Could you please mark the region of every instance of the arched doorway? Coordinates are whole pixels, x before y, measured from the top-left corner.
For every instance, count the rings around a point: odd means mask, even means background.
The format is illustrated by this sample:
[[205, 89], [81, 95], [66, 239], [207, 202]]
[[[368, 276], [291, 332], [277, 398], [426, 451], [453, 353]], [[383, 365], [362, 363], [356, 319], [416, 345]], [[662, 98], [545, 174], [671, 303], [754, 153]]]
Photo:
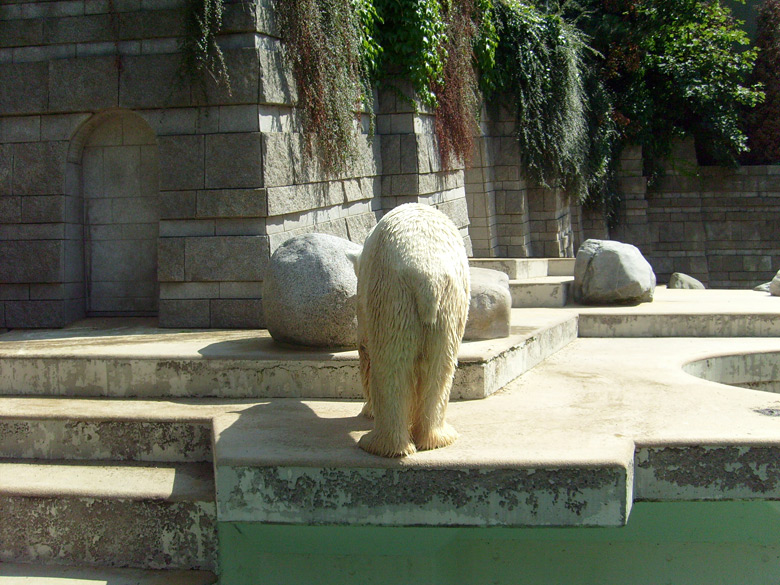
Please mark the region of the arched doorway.
[[81, 183], [84, 205], [84, 268], [86, 310], [87, 316], [156, 316], [158, 307], [157, 246], [159, 223], [159, 172], [158, 149], [153, 131], [141, 117], [129, 111], [119, 110], [100, 114], [90, 125], [92, 129], [84, 138], [81, 156]]

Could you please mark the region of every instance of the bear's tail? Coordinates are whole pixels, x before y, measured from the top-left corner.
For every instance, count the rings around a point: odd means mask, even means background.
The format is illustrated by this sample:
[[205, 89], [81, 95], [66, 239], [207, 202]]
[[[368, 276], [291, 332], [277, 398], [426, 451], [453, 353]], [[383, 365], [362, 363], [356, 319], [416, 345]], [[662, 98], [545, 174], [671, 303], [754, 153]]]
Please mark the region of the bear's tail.
[[423, 274], [414, 274], [414, 278], [410, 283], [413, 292], [417, 307], [418, 315], [422, 323], [430, 325], [436, 322], [438, 315], [441, 297], [441, 288], [435, 280]]

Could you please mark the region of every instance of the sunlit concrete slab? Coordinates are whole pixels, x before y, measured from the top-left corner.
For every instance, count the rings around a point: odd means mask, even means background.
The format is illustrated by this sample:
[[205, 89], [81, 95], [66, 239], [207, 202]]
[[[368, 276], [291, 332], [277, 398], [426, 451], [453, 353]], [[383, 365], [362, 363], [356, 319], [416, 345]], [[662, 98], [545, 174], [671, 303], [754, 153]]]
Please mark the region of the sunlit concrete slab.
[[632, 306], [595, 306], [569, 305], [565, 308], [579, 313], [579, 337], [749, 337], [780, 336], [780, 297], [774, 297], [768, 293], [749, 290], [702, 290], [668, 289], [663, 285], [656, 288], [653, 301]]
[[780, 348], [780, 341], [767, 338], [578, 339], [486, 400], [450, 403], [448, 419], [461, 435], [456, 443], [444, 449], [418, 453], [403, 459], [383, 459], [364, 453], [356, 444], [373, 423], [360, 416], [360, 403], [332, 401], [272, 400], [215, 419], [215, 450], [218, 514], [221, 521], [252, 521], [296, 524], [578, 526], [625, 524], [634, 500], [665, 500], [780, 499], [780, 396], [707, 381], [684, 372], [683, 364], [726, 351], [754, 352]]
[[[247, 398], [284, 397], [357, 398], [362, 396], [357, 351], [308, 348], [278, 344], [265, 330], [178, 330], [157, 328], [150, 320], [94, 320], [88, 319], [63, 329], [13, 331], [0, 336], [0, 394], [130, 397], [202, 397]], [[452, 394], [453, 399], [474, 399], [489, 396], [577, 336], [576, 313], [559, 313], [514, 313], [510, 337], [462, 343]]]

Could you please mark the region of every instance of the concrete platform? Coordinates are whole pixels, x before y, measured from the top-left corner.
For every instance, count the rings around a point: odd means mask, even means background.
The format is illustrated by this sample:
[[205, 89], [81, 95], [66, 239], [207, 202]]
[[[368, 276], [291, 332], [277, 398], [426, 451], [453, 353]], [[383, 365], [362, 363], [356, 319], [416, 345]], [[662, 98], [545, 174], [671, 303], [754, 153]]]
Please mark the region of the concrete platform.
[[579, 314], [579, 337], [747, 337], [780, 336], [780, 297], [751, 290], [700, 290], [668, 289], [664, 286], [658, 286], [653, 301], [632, 306], [586, 306], [571, 304], [565, 308]]
[[[95, 320], [89, 319], [58, 330], [19, 330], [0, 335], [0, 395], [48, 395], [94, 397], [193, 397], [248, 398], [285, 397], [360, 398], [362, 394], [357, 350], [335, 351], [281, 345], [273, 341], [266, 330], [178, 330], [157, 328], [152, 320]], [[525, 313], [513, 312], [510, 338], [464, 342], [459, 353], [459, 365], [453, 385], [452, 399], [475, 399], [487, 397], [577, 337], [576, 313]]]
[[132, 567], [148, 569], [212, 570], [216, 568], [216, 518], [211, 464], [148, 465], [124, 463], [16, 460], [2, 460], [0, 468], [0, 562], [71, 565], [78, 564], [106, 567]]
[[378, 458], [360, 451], [356, 442], [373, 424], [359, 416], [359, 403], [326, 401], [274, 400], [215, 419], [215, 452], [219, 520], [301, 524], [480, 526], [619, 526], [626, 523], [634, 500], [667, 500], [780, 499], [780, 395], [708, 382], [683, 372], [683, 363], [721, 352], [778, 350], [778, 339], [702, 339], [668, 338], [662, 339], [579, 339], [549, 358], [496, 395], [482, 401], [451, 403], [448, 418], [462, 436], [453, 446], [396, 460]]

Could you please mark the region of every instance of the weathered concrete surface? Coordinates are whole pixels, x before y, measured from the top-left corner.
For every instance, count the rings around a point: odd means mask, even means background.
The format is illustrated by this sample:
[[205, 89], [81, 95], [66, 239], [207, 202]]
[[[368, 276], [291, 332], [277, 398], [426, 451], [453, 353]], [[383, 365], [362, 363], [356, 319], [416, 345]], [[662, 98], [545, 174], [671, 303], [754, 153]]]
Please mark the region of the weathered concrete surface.
[[759, 337], [780, 336], [780, 303], [777, 298], [763, 292], [748, 290], [675, 290], [659, 286], [655, 288], [654, 302], [628, 307], [590, 307], [578, 305], [569, 305], [565, 308], [579, 313], [579, 337]]
[[563, 307], [568, 303], [570, 296], [570, 290], [573, 283], [573, 277], [567, 276], [546, 276], [510, 281], [510, 289], [512, 297], [512, 306], [516, 308], [558, 308]]
[[[71, 412], [61, 412], [62, 419], [51, 418], [41, 419], [20, 416], [18, 411], [7, 417], [0, 415], [0, 458], [95, 460], [183, 462], [211, 461], [211, 426], [207, 423], [153, 422], [144, 417], [133, 420], [85, 420], [78, 418]], [[0, 411], [3, 411], [3, 399], [0, 397]], [[114, 404], [114, 408], [121, 408], [120, 404]]]
[[105, 566], [125, 566], [156, 569], [214, 569], [216, 565], [216, 521], [211, 470], [209, 464], [181, 464], [173, 466], [42, 464], [34, 462], [2, 462], [0, 466], [0, 517], [13, 520], [0, 523], [0, 562], [16, 562]]
[[775, 339], [582, 339], [576, 340], [485, 401], [450, 403], [447, 419], [460, 430], [460, 440], [445, 449], [418, 453], [402, 460], [377, 459], [358, 450], [357, 441], [373, 424], [359, 415], [360, 404], [331, 401], [274, 400], [215, 420], [218, 517], [226, 521], [411, 525], [623, 525], [633, 500], [746, 499], [780, 499], [780, 420], [777, 395], [712, 383], [686, 374], [682, 368], [689, 361], [724, 351], [757, 351], [777, 347]]
[[1, 563], [0, 568], [0, 585], [165, 585], [211, 585], [217, 581], [216, 575], [208, 571], [152, 570], [55, 566], [46, 566], [12, 563]]
[[[0, 394], [132, 397], [205, 397], [239, 398], [292, 397], [357, 398], [362, 397], [357, 351], [291, 347], [275, 343], [265, 330], [190, 331], [157, 329], [151, 322], [140, 321], [134, 326], [104, 327], [103, 322], [87, 320], [70, 328], [45, 331], [12, 331], [0, 337]], [[576, 315], [572, 313], [513, 313], [513, 326], [509, 338], [462, 343], [452, 398], [482, 398], [495, 392], [525, 370], [576, 337]]]
[[780, 393], [780, 350], [770, 352], [755, 352], [712, 356], [702, 359], [695, 360], [684, 365], [683, 368], [686, 373], [714, 382], [768, 392]]

